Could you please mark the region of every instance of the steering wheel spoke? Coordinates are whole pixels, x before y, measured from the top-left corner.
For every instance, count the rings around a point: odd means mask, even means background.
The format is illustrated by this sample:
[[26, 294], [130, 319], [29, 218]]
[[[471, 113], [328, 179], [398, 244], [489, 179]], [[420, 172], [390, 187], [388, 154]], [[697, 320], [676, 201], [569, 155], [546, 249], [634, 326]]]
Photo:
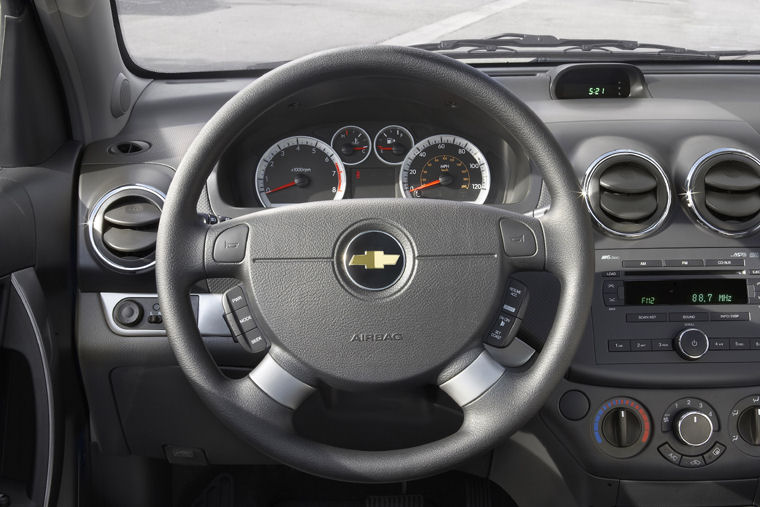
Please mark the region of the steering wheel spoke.
[[[464, 407], [478, 398], [495, 384], [504, 373], [506, 369], [492, 357], [487, 350], [481, 347], [473, 351], [469, 351], [457, 358], [444, 369], [444, 379], [438, 386], [451, 397], [460, 407]], [[473, 354], [477, 354], [475, 359], [471, 359]], [[462, 369], [462, 363], [467, 364]], [[452, 370], [457, 372], [452, 375]]]

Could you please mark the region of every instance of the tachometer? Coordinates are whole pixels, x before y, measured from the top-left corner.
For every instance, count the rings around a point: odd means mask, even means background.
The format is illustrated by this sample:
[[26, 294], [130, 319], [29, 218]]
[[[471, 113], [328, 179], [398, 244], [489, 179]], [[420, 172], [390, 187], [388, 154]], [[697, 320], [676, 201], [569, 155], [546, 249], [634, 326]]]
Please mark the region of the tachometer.
[[409, 198], [427, 198], [466, 201], [481, 204], [485, 202], [490, 188], [490, 170], [485, 158], [481, 151], [470, 142], [460, 137], [451, 135], [436, 135], [423, 140], [414, 146], [405, 158], [400, 172], [399, 183], [403, 196]]
[[267, 150], [258, 163], [255, 175], [255, 187], [261, 203], [268, 208], [289, 204], [325, 200], [338, 200], [343, 198], [346, 186], [346, 174], [342, 161], [334, 150], [327, 144], [315, 138], [306, 136], [295, 136], [278, 141]]

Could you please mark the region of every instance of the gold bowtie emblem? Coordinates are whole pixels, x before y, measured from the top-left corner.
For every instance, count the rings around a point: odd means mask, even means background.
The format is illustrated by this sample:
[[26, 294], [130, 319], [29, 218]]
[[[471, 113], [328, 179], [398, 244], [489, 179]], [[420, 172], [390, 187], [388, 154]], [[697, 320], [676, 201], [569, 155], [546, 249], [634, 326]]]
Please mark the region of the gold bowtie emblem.
[[349, 266], [364, 266], [365, 269], [383, 269], [387, 266], [391, 266], [396, 264], [400, 256], [393, 254], [385, 254], [384, 251], [365, 251], [365, 254], [356, 254], [351, 257], [349, 264]]

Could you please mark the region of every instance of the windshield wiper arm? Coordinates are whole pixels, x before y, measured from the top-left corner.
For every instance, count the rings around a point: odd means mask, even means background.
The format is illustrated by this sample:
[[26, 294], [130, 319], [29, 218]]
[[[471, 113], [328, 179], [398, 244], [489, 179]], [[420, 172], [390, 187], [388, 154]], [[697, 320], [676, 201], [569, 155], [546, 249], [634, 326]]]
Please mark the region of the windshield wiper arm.
[[599, 51], [614, 52], [613, 50], [625, 51], [646, 50], [654, 50], [649, 54], [665, 56], [689, 56], [699, 58], [712, 59], [716, 58], [713, 54], [681, 47], [660, 44], [646, 43], [641, 43], [631, 40], [607, 39], [568, 39], [560, 38], [550, 35], [540, 35], [516, 33], [506, 33], [483, 39], [463, 39], [445, 40], [440, 42], [415, 45], [414, 47], [431, 51], [451, 51], [469, 48], [469, 52], [499, 52], [520, 53], [520, 48], [540, 48], [561, 50], [563, 52], [580, 51], [584, 52]]

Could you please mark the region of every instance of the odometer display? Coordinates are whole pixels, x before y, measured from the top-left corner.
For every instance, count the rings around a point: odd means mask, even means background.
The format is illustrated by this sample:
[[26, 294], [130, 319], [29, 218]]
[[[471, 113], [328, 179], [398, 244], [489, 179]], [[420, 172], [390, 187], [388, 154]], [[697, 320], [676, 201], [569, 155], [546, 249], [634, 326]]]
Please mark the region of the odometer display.
[[255, 187], [262, 204], [267, 207], [323, 200], [338, 200], [344, 197], [346, 186], [346, 174], [342, 161], [334, 150], [327, 144], [315, 138], [306, 136], [295, 136], [278, 141], [267, 150], [258, 163], [255, 176]]
[[740, 279], [686, 279], [684, 280], [635, 281], [626, 281], [624, 285], [626, 305], [714, 305], [747, 304], [747, 286], [745, 281]]
[[490, 170], [485, 158], [481, 151], [470, 142], [460, 137], [451, 135], [436, 135], [423, 140], [413, 147], [403, 162], [399, 178], [399, 185], [404, 198], [425, 198], [464, 201], [482, 204], [486, 200], [490, 186]]

